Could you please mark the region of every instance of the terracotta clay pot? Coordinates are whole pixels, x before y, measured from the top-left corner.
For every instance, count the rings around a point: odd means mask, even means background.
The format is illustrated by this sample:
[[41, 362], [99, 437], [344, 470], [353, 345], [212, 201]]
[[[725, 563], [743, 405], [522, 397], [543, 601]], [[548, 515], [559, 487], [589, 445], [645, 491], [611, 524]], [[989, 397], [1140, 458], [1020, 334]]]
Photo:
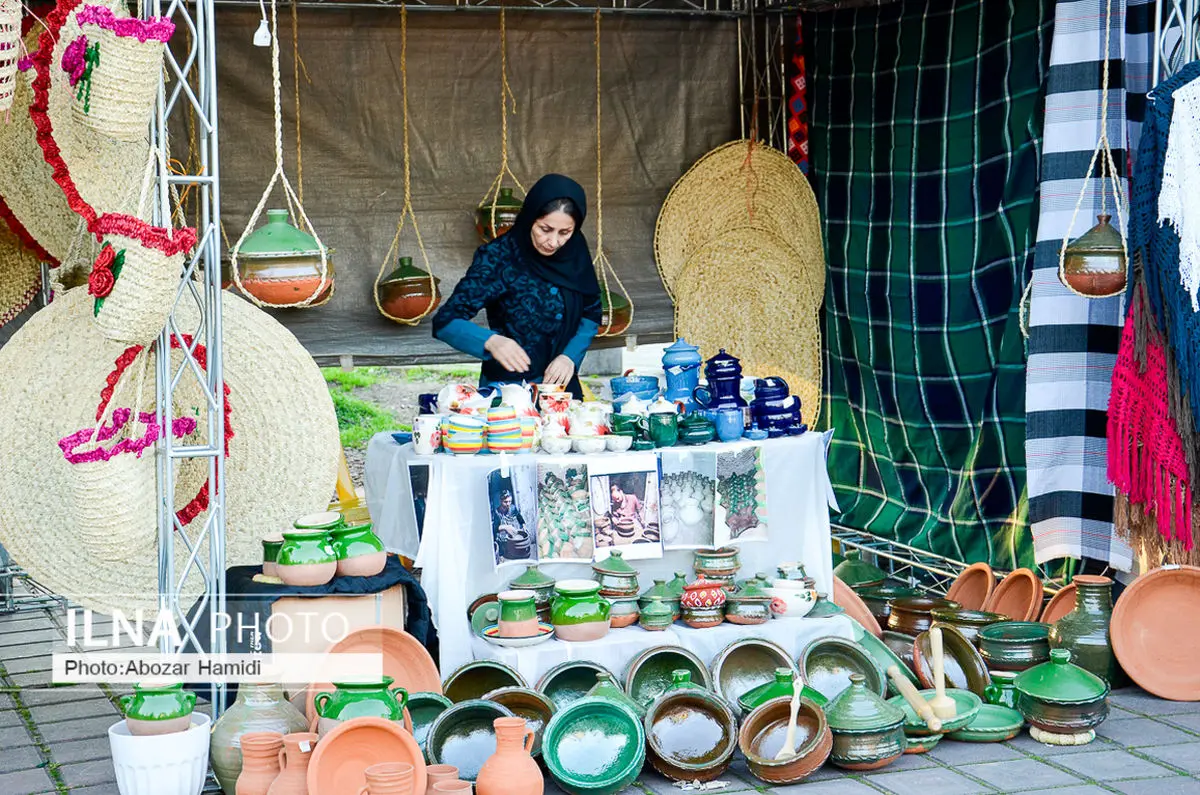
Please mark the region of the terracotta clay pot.
[[476, 790], [479, 795], [541, 795], [544, 788], [543, 776], [531, 753], [536, 733], [528, 728], [523, 718], [496, 718], [493, 724], [496, 735], [496, 752], [485, 762], [476, 779]]
[[243, 763], [236, 785], [236, 795], [267, 795], [274, 781], [280, 773], [280, 755], [283, 749], [283, 735], [273, 732], [255, 732], [241, 736], [241, 747]]
[[314, 733], [292, 733], [282, 737], [283, 747], [278, 756], [281, 771], [268, 790], [268, 795], [308, 795], [307, 774], [312, 751], [319, 737]]
[[889, 619], [889, 629], [914, 636], [926, 631], [931, 627], [933, 622], [932, 613], [934, 609], [947, 608], [952, 609], [961, 607], [957, 602], [936, 597], [919, 596], [898, 598], [892, 601], [892, 609]]
[[414, 767], [410, 764], [395, 762], [387, 762], [369, 766], [363, 771], [367, 783], [357, 795], [424, 795], [424, 793], [414, 793], [413, 788]]
[[472, 784], [469, 782], [455, 780], [453, 781], [443, 781], [436, 784], [433, 788], [432, 792], [437, 793], [465, 793], [470, 794], [472, 790]]
[[[427, 787], [425, 795], [430, 795], [435, 791], [434, 786], [441, 782], [450, 782], [458, 780], [458, 769], [452, 765], [440, 764], [427, 765], [426, 771], [427, 775]], [[419, 793], [414, 793], [414, 795], [422, 795]]]

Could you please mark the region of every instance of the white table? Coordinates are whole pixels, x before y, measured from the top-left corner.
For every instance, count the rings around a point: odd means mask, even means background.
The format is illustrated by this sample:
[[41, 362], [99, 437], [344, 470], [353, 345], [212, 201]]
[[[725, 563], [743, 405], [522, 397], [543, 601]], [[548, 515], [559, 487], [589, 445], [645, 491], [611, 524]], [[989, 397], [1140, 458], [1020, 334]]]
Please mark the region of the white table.
[[[369, 442], [364, 480], [375, 531], [391, 551], [414, 559], [422, 571], [421, 580], [429, 600], [441, 647], [440, 667], [444, 675], [475, 657], [474, 643], [485, 643], [472, 634], [466, 608], [477, 596], [505, 589], [509, 581], [524, 571], [519, 565], [495, 570], [486, 474], [500, 465], [499, 456], [417, 456], [410, 445], [399, 445], [385, 432]], [[768, 540], [740, 543], [741, 577], [761, 571], [773, 573], [781, 561], [803, 562], [821, 592], [829, 593], [832, 581], [829, 508], [837, 509], [826, 468], [824, 435], [812, 432], [800, 436], [757, 442], [715, 443], [692, 449], [717, 452], [760, 444], [766, 484]], [[659, 559], [635, 561], [643, 590], [656, 579], [670, 579], [674, 571], [692, 572], [692, 552], [674, 549]], [[408, 467], [411, 462], [430, 467], [423, 536], [418, 538]], [[541, 570], [555, 579], [592, 577], [588, 563], [542, 563]], [[644, 635], [653, 646], [666, 634], [634, 630], [611, 632], [609, 643], [625, 643], [624, 635]], [[541, 455], [509, 456], [512, 463], [536, 461]], [[600, 654], [579, 646], [557, 654]], [[753, 632], [730, 627], [699, 632]], [[584, 462], [612, 454], [574, 457]], [[765, 626], [788, 625], [794, 621], [778, 621]], [[550, 648], [570, 645], [552, 640]], [[668, 632], [688, 633], [681, 627]]]

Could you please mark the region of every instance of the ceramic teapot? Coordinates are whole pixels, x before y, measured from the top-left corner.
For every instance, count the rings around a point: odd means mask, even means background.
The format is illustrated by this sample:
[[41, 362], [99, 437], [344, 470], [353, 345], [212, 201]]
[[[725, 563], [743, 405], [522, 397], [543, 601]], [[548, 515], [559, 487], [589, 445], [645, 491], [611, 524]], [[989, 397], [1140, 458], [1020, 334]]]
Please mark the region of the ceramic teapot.
[[499, 385], [502, 403], [514, 409], [518, 417], [538, 417], [538, 412], [534, 405], [531, 387], [527, 385], [511, 384]]
[[698, 384], [702, 359], [698, 347], [688, 343], [680, 337], [675, 343], [665, 349], [662, 362], [667, 383], [666, 398], [672, 401], [683, 401], [685, 409], [690, 411], [694, 406], [693, 393]]
[[651, 415], [656, 414], [678, 414], [678, 406], [673, 402], [664, 397], [660, 396], [647, 407], [647, 414]]
[[478, 391], [475, 387], [464, 384], [445, 385], [437, 394], [436, 405], [439, 414], [447, 414], [457, 411], [470, 400], [478, 396]]

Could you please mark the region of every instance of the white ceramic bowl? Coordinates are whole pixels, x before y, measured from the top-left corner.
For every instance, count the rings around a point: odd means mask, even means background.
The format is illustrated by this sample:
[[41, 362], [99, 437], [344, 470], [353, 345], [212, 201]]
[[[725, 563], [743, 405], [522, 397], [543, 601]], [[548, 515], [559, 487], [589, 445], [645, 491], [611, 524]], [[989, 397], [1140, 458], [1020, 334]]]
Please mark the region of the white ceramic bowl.
[[209, 765], [210, 717], [196, 711], [192, 716], [191, 726], [186, 731], [153, 736], [133, 736], [122, 719], [110, 727], [108, 732], [118, 788], [122, 795], [198, 795], [203, 788]]
[[813, 608], [817, 600], [817, 593], [802, 582], [789, 580], [775, 580], [766, 591], [772, 598], [771, 607], [771, 612], [780, 618], [800, 618], [808, 614]]
[[610, 452], [624, 452], [632, 448], [633, 439], [631, 436], [617, 435], [609, 435], [604, 437], [607, 450]]
[[543, 452], [552, 455], [562, 455], [570, 452], [572, 448], [572, 440], [564, 436], [546, 436], [544, 435], [541, 440], [541, 447]]
[[605, 451], [607, 448], [605, 437], [601, 436], [582, 436], [571, 439], [575, 451], [584, 454], [597, 454]]

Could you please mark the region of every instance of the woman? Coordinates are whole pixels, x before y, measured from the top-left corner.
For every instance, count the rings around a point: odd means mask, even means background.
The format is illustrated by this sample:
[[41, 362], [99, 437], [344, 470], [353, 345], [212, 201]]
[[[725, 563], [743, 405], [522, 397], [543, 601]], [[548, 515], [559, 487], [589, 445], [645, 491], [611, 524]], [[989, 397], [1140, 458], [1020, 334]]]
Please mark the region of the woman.
[[[521, 211], [510, 231], [477, 250], [471, 267], [433, 319], [433, 335], [461, 351], [482, 360], [480, 387], [506, 383], [544, 383], [565, 385], [575, 398], [583, 398], [577, 371], [601, 320], [600, 292], [589, 248], [580, 228], [586, 216], [586, 197], [578, 182], [553, 173], [540, 179], [527, 194]], [[486, 310], [488, 330], [470, 322], [481, 309]]]

